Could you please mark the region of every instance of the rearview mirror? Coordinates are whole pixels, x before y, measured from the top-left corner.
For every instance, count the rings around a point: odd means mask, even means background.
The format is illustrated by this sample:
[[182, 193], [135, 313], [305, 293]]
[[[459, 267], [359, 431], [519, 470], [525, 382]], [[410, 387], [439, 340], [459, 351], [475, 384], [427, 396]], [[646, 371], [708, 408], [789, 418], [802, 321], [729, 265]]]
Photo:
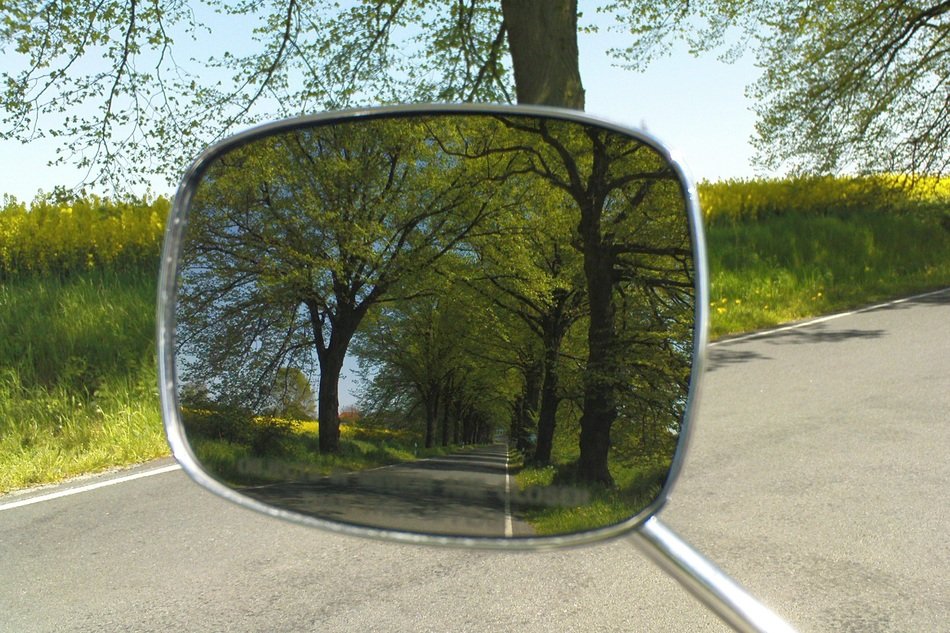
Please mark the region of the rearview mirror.
[[630, 530], [656, 512], [664, 502], [683, 456], [705, 338], [706, 292], [702, 236], [694, 189], [667, 151], [648, 135], [568, 111], [524, 107], [429, 106], [364, 110], [278, 122], [243, 133], [209, 149], [190, 168], [177, 195], [166, 238], [159, 301], [159, 368], [164, 421], [175, 456], [199, 483], [250, 508], [325, 528], [413, 541], [472, 542], [499, 547], [582, 542]]

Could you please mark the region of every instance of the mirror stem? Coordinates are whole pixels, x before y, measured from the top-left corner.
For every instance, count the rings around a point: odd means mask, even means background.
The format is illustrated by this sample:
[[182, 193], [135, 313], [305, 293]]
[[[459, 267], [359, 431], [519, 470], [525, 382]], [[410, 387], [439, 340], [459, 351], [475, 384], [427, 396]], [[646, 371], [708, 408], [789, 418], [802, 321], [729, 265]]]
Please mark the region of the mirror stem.
[[736, 631], [742, 633], [794, 633], [794, 629], [781, 618], [751, 595], [657, 518], [653, 517], [632, 533], [631, 538], [635, 546], [663, 570], [677, 580], [685, 589], [709, 608]]

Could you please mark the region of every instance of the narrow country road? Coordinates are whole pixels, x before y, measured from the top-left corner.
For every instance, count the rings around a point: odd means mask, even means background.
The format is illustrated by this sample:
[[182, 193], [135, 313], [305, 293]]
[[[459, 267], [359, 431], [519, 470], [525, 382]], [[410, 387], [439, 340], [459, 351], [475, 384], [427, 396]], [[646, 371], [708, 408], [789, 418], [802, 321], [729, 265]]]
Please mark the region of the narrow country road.
[[309, 515], [355, 524], [402, 529], [406, 531], [496, 537], [531, 535], [531, 526], [512, 518], [510, 494], [512, 484], [507, 447], [501, 443], [458, 453], [322, 479], [266, 485], [244, 488], [242, 492], [263, 502]]
[[[884, 632], [946, 631], [950, 616], [950, 498], [950, 291], [755, 337], [722, 342], [712, 347], [690, 457], [662, 518], [802, 631]], [[726, 628], [621, 539], [596, 546], [532, 554], [511, 554], [402, 546], [340, 536], [281, 523], [231, 505], [196, 488], [177, 470], [24, 505], [30, 498], [106, 481], [118, 475], [72, 482], [65, 486], [0, 498], [0, 632], [200, 631], [267, 632], [587, 631], [721, 632]]]

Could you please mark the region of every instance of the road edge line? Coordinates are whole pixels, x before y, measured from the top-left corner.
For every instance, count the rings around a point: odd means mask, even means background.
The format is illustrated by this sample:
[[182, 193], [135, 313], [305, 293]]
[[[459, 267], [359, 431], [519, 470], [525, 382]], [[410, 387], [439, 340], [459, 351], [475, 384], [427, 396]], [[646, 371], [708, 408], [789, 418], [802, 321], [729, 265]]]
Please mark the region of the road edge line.
[[8, 510], [82, 493], [105, 487], [130, 481], [166, 473], [181, 469], [180, 465], [174, 464], [149, 470], [86, 485], [28, 498], [18, 501], [0, 504], [0, 511]]
[[505, 496], [504, 511], [505, 515], [504, 528], [504, 534], [505, 538], [513, 538], [513, 530], [511, 508], [510, 479], [510, 471], [509, 467], [510, 457], [510, 451], [506, 446], [506, 462], [505, 467], [506, 471], [505, 476]]
[[798, 329], [841, 318], [888, 307], [943, 293], [950, 292], [950, 287], [893, 300], [847, 311], [819, 317], [774, 328], [722, 339], [708, 343], [706, 347], [714, 347], [720, 345], [744, 341], [767, 336], [777, 333]]

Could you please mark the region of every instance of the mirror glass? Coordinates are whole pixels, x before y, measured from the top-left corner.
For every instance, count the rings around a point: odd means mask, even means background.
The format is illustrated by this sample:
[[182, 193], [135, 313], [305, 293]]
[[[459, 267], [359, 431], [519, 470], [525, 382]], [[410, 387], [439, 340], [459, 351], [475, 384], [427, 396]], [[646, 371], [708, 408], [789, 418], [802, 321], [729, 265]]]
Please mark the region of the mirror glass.
[[197, 460], [211, 476], [243, 494], [281, 509], [348, 524], [456, 536], [517, 537], [566, 534], [621, 523], [658, 500], [677, 447], [689, 389], [695, 312], [693, 255], [683, 183], [663, 155], [643, 140], [589, 123], [525, 115], [418, 113], [301, 124], [257, 137], [216, 156], [206, 167], [190, 201], [177, 264], [174, 341], [177, 394], [184, 433]]

